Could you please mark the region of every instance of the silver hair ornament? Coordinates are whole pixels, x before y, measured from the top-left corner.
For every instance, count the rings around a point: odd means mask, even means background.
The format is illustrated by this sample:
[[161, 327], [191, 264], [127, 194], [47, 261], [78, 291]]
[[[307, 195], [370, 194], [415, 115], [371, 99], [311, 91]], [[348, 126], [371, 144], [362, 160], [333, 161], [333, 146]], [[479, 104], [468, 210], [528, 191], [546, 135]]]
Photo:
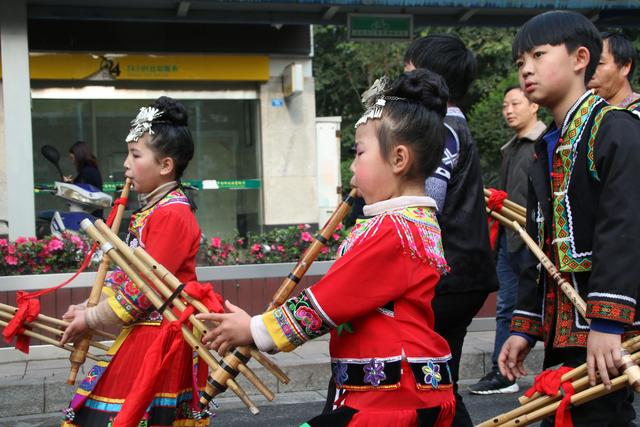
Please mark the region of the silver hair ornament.
[[130, 122], [132, 126], [126, 140], [127, 143], [132, 142], [137, 142], [142, 135], [147, 132], [151, 135], [153, 135], [152, 125], [152, 121], [162, 116], [163, 112], [155, 107], [142, 107], [135, 119]]

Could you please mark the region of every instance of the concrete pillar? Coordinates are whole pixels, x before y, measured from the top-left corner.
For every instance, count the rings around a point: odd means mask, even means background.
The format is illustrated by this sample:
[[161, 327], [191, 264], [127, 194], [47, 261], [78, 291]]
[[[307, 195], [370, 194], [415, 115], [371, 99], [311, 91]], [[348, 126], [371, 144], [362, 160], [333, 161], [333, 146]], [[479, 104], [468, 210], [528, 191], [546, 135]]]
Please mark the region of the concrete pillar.
[[7, 197], [6, 201], [7, 217], [9, 224], [9, 238], [13, 240], [20, 236], [35, 236], [34, 184], [32, 150], [32, 129], [30, 95], [29, 62], [27, 27], [27, 11], [26, 0], [0, 0], [0, 55], [2, 59], [2, 85], [4, 117], [4, 168], [6, 175]]
[[270, 64], [271, 79], [266, 83], [261, 85], [260, 90], [262, 153], [262, 173], [264, 181], [264, 225], [316, 223], [318, 219], [315, 131], [315, 106], [314, 81], [311, 75], [311, 59], [297, 59], [304, 64], [304, 91], [285, 99], [282, 88], [282, 68], [295, 59], [280, 59], [276, 60], [272, 58]]

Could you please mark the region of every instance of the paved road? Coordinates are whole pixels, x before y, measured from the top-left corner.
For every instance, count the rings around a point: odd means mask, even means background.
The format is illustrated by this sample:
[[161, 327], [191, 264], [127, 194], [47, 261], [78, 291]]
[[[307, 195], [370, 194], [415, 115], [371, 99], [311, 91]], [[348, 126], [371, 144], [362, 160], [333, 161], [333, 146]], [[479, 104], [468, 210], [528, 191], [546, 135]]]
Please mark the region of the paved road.
[[[298, 401], [294, 400], [290, 403], [285, 404], [265, 403], [260, 404], [261, 413], [257, 416], [252, 416], [245, 408], [222, 408], [210, 424], [211, 427], [248, 427], [297, 426], [321, 412], [324, 403], [317, 398], [310, 401]], [[474, 423], [479, 423], [496, 415], [509, 411], [517, 406], [517, 399], [522, 393], [503, 395], [476, 396], [465, 394], [463, 396]], [[59, 415], [51, 414], [45, 419], [28, 418], [16, 419], [10, 421], [0, 420], [0, 427], [59, 427]], [[636, 410], [640, 415], [640, 398], [636, 398], [635, 406]]]

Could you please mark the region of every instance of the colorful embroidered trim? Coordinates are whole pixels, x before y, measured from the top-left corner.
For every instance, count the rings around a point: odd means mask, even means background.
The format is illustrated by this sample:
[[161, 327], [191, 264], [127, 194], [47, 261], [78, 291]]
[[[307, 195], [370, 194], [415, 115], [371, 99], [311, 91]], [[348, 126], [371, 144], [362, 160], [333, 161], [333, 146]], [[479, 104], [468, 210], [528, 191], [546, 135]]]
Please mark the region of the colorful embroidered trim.
[[145, 210], [137, 212], [133, 214], [128, 228], [129, 234], [127, 241], [130, 245], [134, 238], [143, 248], [145, 246], [141, 241], [142, 231], [149, 217], [155, 210], [164, 206], [177, 203], [181, 204], [190, 205], [189, 200], [180, 188], [175, 190], [170, 192], [166, 195], [157, 203], [151, 207]]
[[559, 141], [553, 156], [552, 190], [553, 200], [554, 222], [553, 233], [554, 237], [552, 243], [556, 253], [560, 272], [581, 272], [590, 271], [592, 265], [591, 252], [581, 253], [575, 253], [570, 203], [567, 191], [577, 154], [577, 150], [586, 124], [589, 120], [594, 109], [605, 101], [595, 95], [589, 95], [574, 112]]
[[[393, 223], [402, 246], [404, 253], [408, 254], [413, 258], [427, 263], [438, 270], [441, 274], [449, 271], [444, 255], [440, 231], [434, 208], [418, 207], [407, 207], [383, 213], [372, 218], [364, 220], [360, 220], [355, 224], [350, 233], [338, 249], [339, 256], [346, 254], [350, 249], [376, 234], [385, 218], [389, 218]], [[414, 224], [418, 232], [421, 241], [417, 242], [411, 229], [410, 223]]]
[[278, 348], [283, 351], [289, 351], [309, 340], [324, 335], [337, 326], [319, 307], [310, 289], [306, 289], [297, 296], [289, 299], [281, 307], [263, 315], [263, 321]]

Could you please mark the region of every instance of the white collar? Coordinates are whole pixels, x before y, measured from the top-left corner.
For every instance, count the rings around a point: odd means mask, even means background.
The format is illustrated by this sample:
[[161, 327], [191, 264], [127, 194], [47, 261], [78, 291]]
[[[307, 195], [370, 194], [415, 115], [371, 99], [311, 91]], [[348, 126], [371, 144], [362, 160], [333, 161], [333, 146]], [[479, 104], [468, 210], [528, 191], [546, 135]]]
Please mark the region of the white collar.
[[366, 216], [374, 216], [389, 211], [409, 207], [431, 207], [437, 209], [437, 205], [434, 199], [426, 196], [400, 196], [394, 198], [374, 203], [370, 205], [365, 205], [363, 208], [363, 214]]

